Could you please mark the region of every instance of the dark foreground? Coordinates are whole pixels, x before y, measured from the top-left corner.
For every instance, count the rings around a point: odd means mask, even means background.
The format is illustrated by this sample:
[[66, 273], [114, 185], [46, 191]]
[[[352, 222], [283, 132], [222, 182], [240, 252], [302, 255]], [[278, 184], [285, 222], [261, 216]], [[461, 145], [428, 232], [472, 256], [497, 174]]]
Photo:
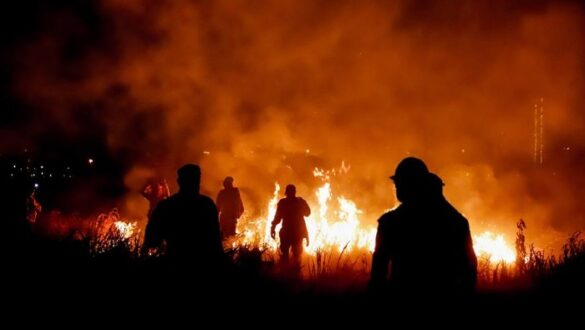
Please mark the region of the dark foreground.
[[[129, 255], [127, 249], [113, 250], [101, 255], [89, 255], [78, 242], [38, 242], [35, 250], [19, 256], [4, 255], [2, 299], [7, 316], [15, 316], [14, 311], [29, 313], [33, 315], [48, 315], [51, 320], [66, 320], [79, 317], [97, 320], [114, 317], [142, 322], [174, 315], [182, 315], [196, 325], [206, 318], [215, 319], [217, 325], [228, 324], [244, 324], [262, 327], [280, 327], [284, 324], [302, 324], [306, 326], [319, 321], [330, 324], [353, 322], [389, 322], [412, 315], [419, 315], [408, 322], [426, 322], [425, 314], [454, 321], [471, 318], [488, 322], [498, 319], [513, 319], [522, 322], [533, 322], [548, 319], [567, 321], [580, 318], [584, 305], [585, 254], [577, 255], [536, 280], [532, 279], [529, 286], [514, 285], [523, 281], [516, 279], [512, 284], [495, 286], [483, 285], [476, 295], [469, 297], [418, 295], [397, 296], [387, 292], [368, 290], [366, 277], [352, 277], [343, 273], [308, 279], [294, 276], [280, 268], [277, 264], [251, 260], [230, 262], [219, 271], [213, 273], [195, 266], [174, 271], [160, 258], [140, 258]], [[23, 317], [22, 322], [36, 322], [40, 319]]]

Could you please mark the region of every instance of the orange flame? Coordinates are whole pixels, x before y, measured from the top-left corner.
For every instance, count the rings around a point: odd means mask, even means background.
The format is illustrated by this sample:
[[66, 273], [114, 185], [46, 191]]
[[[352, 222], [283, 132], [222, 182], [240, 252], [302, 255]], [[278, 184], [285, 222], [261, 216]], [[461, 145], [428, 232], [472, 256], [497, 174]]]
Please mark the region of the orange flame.
[[137, 223], [135, 222], [129, 223], [122, 221], [117, 221], [113, 223], [116, 230], [117, 230], [121, 237], [122, 237], [126, 239], [130, 238], [133, 236], [136, 229]]
[[[317, 206], [308, 201], [312, 210], [312, 215], [306, 218], [306, 222], [309, 233], [310, 243], [306, 252], [310, 255], [314, 255], [320, 250], [328, 250], [339, 252], [345, 249], [350, 250], [360, 250], [374, 251], [376, 229], [372, 226], [362, 226], [358, 215], [362, 213], [354, 202], [342, 196], [334, 198], [331, 191], [331, 174], [327, 171], [316, 168], [313, 173], [315, 177], [321, 178], [325, 183], [315, 192]], [[276, 207], [279, 199], [280, 185], [276, 182], [273, 196], [268, 204], [267, 217], [250, 221], [243, 220], [238, 223], [239, 236], [231, 243], [231, 247], [254, 245], [273, 251], [277, 250], [278, 242], [270, 237], [270, 225], [276, 211]], [[336, 208], [331, 208], [332, 200], [336, 202]], [[275, 230], [279, 231], [280, 223]]]
[[507, 244], [502, 234], [495, 234], [489, 231], [486, 231], [478, 235], [474, 235], [473, 239], [474, 243], [474, 249], [478, 257], [484, 256], [488, 258], [491, 263], [497, 263], [504, 262], [511, 265], [516, 259], [516, 254], [512, 248]]
[[[335, 196], [332, 192], [331, 178], [336, 174], [332, 171], [326, 171], [315, 167], [313, 175], [323, 181], [323, 185], [315, 191], [316, 205], [309, 200], [312, 213], [306, 220], [310, 243], [306, 250], [307, 255], [314, 256], [320, 251], [338, 252], [345, 251], [349, 252], [354, 251], [373, 252], [375, 248], [376, 227], [372, 225], [365, 225], [360, 220], [361, 211], [353, 201], [342, 196]], [[276, 252], [278, 247], [278, 235], [275, 241], [270, 236], [270, 225], [276, 211], [276, 207], [279, 199], [280, 185], [275, 183], [274, 193], [268, 204], [267, 217], [258, 219], [242, 219], [238, 224], [239, 235], [230, 241], [229, 245], [234, 248], [241, 246], [255, 246], [265, 250]], [[479, 257], [486, 255], [491, 263], [504, 262], [510, 264], [514, 262], [516, 258], [515, 252], [505, 240], [503, 235], [487, 231], [474, 236], [474, 249]], [[277, 233], [280, 228], [280, 224], [276, 227]]]

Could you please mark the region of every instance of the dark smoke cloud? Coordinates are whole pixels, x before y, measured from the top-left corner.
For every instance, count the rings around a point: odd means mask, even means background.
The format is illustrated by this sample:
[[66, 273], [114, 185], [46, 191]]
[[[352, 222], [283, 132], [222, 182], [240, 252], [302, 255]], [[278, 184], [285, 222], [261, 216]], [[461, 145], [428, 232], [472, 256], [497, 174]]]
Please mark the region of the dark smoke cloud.
[[[343, 162], [352, 169], [337, 181], [333, 189], [357, 202], [370, 222], [394, 202], [393, 187], [387, 179], [400, 159], [408, 155], [419, 155], [446, 181], [447, 196], [470, 218], [474, 230], [494, 229], [512, 235], [516, 219], [526, 218], [533, 238], [545, 246], [555, 243], [556, 233], [566, 233], [585, 226], [585, 208], [582, 203], [583, 167], [585, 152], [585, 114], [582, 110], [585, 81], [585, 8], [577, 1], [398, 1], [131, 1], [62, 1], [52, 5], [36, 5], [27, 18], [32, 25], [10, 37], [2, 59], [6, 87], [4, 107], [16, 105], [25, 114], [13, 114], [1, 130], [3, 141], [11, 141], [27, 131], [26, 144], [39, 145], [49, 136], [61, 141], [88, 141], [105, 148], [108, 157], [118, 161], [127, 186], [134, 192], [148, 175], [158, 171], [173, 179], [174, 169], [184, 162], [199, 162], [204, 168], [204, 190], [215, 195], [224, 176], [233, 174], [256, 214], [262, 212], [276, 182], [297, 182], [301, 194], [310, 195], [318, 183], [311, 175], [313, 167], [336, 168]], [[541, 166], [533, 163], [533, 105], [542, 97], [545, 105], [545, 161]], [[128, 198], [128, 209], [137, 207], [140, 198]], [[80, 142], [74, 148], [83, 149], [86, 143]]]

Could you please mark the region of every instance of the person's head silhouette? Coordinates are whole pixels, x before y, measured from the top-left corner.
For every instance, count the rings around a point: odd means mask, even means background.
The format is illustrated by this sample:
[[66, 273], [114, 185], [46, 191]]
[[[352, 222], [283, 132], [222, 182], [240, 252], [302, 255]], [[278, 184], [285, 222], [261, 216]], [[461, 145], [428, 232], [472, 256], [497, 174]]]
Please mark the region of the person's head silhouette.
[[232, 188], [233, 186], [233, 181], [234, 181], [233, 177], [229, 176], [228, 176], [224, 179], [223, 184], [224, 188]]
[[394, 174], [390, 178], [393, 180], [396, 187], [396, 194], [399, 201], [403, 203], [412, 203], [420, 199], [425, 182], [428, 179], [429, 171], [425, 163], [420, 159], [413, 157], [407, 157], [400, 162], [397, 167]]
[[294, 185], [290, 184], [288, 184], [285, 189], [285, 196], [287, 196], [289, 198], [295, 198], [296, 196], [296, 188]]
[[201, 171], [200, 166], [193, 164], [186, 164], [177, 170], [178, 177], [177, 181], [180, 189], [180, 191], [187, 192], [199, 192], [200, 185]]

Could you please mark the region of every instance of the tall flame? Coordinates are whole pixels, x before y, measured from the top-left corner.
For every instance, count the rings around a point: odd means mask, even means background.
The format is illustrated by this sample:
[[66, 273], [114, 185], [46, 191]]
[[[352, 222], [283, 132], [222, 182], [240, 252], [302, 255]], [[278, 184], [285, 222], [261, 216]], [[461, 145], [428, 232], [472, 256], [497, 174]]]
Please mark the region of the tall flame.
[[[232, 248], [236, 248], [240, 246], [253, 246], [268, 250], [275, 251], [278, 247], [277, 242], [273, 240], [270, 236], [271, 222], [276, 212], [277, 204], [279, 199], [280, 185], [276, 182], [273, 197], [269, 200], [266, 216], [258, 219], [248, 219], [246, 215], [238, 222], [237, 227], [238, 235], [234, 238], [230, 239], [228, 243]], [[280, 225], [276, 228], [278, 229]]]
[[[314, 255], [319, 251], [328, 250], [339, 252], [346, 250], [358, 250], [373, 251], [375, 244], [375, 230], [373, 226], [366, 227], [361, 225], [359, 218], [360, 211], [354, 202], [342, 196], [334, 198], [332, 192], [330, 180], [332, 175], [327, 171], [316, 168], [313, 173], [315, 177], [321, 178], [324, 184], [315, 191], [316, 205], [309, 200], [308, 202], [312, 211], [311, 215], [306, 220], [310, 243], [306, 251], [309, 255]], [[271, 222], [276, 212], [277, 203], [279, 199], [280, 185], [276, 182], [273, 196], [268, 204], [267, 217], [262, 219], [239, 221], [238, 226], [239, 236], [230, 245], [235, 248], [240, 245], [256, 245], [276, 252], [278, 245], [278, 236], [274, 241], [270, 236]], [[280, 228], [280, 224], [276, 227], [277, 233]]]
[[502, 234], [495, 234], [487, 230], [479, 235], [475, 235], [473, 240], [474, 242], [474, 249], [477, 255], [487, 257], [491, 263], [497, 263], [504, 262], [510, 264], [516, 260], [516, 255], [513, 249], [508, 246]]
[[354, 202], [342, 196], [336, 197], [337, 208], [331, 209], [329, 204], [332, 199], [331, 187], [328, 176], [324, 185], [317, 190], [316, 195], [318, 203], [318, 213], [307, 218], [307, 225], [309, 232], [309, 236], [312, 243], [307, 250], [308, 254], [313, 254], [320, 250], [331, 249], [337, 252], [344, 250], [365, 249], [373, 252], [375, 245], [375, 241], [376, 229], [371, 226], [361, 226], [359, 215], [363, 212], [358, 209]]

